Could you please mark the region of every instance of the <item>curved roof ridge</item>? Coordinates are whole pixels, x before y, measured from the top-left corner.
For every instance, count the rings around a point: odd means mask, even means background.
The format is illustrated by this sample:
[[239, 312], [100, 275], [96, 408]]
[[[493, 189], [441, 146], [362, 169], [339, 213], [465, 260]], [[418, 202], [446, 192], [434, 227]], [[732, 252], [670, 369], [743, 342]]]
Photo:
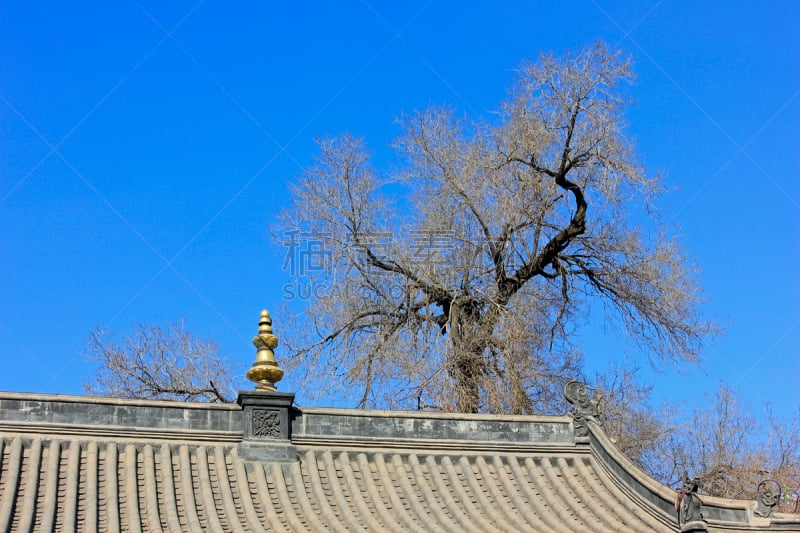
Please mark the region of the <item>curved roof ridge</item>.
[[[612, 479], [617, 489], [644, 506], [656, 510], [657, 515], [668, 521], [677, 515], [676, 502], [678, 491], [654, 479], [636, 465], [616, 447], [599, 422], [590, 418], [588, 422], [592, 454], [596, 459], [604, 472]], [[751, 500], [731, 499], [701, 494], [701, 511], [704, 521], [712, 526], [717, 526], [727, 531], [756, 531], [776, 525], [783, 531], [800, 531], [800, 520], [796, 514], [774, 512], [769, 519], [754, 515], [755, 502]]]

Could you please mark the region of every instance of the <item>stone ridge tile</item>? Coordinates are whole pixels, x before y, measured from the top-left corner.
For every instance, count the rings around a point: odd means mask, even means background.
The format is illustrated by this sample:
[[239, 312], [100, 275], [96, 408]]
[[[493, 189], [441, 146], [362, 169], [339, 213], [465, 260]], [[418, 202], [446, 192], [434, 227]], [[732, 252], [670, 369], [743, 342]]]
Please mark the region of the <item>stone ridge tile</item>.
[[163, 428], [172, 430], [189, 429], [240, 432], [242, 428], [241, 411], [234, 409], [220, 409], [196, 408], [178, 403], [163, 405], [128, 405], [116, 403], [66, 402], [47, 401], [32, 399], [0, 399], [0, 421], [36, 424], [58, 424], [154, 428]]
[[304, 413], [294, 418], [292, 425], [293, 435], [300, 437], [320, 437], [331, 436], [370, 439], [411, 438], [441, 440], [498, 441], [514, 443], [569, 444], [574, 443], [574, 434], [570, 424], [563, 422], [525, 422], [481, 419], [475, 420], [432, 418], [390, 417], [376, 417], [350, 416], [342, 414]]

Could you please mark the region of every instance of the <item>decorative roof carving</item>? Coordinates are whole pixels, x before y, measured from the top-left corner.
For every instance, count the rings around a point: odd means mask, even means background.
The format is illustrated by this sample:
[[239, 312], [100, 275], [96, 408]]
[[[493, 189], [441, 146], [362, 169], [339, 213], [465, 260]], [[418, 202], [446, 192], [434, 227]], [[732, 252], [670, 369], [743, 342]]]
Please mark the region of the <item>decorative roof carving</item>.
[[705, 530], [704, 526], [700, 529], [701, 525], [693, 524], [704, 520], [701, 510], [703, 503], [698, 495], [699, 487], [699, 478], [690, 478], [688, 472], [684, 472], [684, 476], [683, 487], [677, 491], [676, 504], [676, 510], [678, 514], [678, 524], [684, 526], [690, 527], [683, 527], [680, 531], [694, 531]]
[[257, 437], [261, 437], [275, 439], [281, 439], [280, 411], [269, 409], [254, 409], [252, 417], [252, 434]]
[[755, 513], [763, 517], [768, 517], [771, 515], [773, 508], [777, 505], [780, 500], [782, 492], [780, 485], [776, 480], [765, 480], [760, 482], [757, 488], [757, 499]]
[[590, 417], [602, 425], [604, 419], [600, 399], [590, 397], [586, 385], [580, 381], [573, 380], [564, 385], [564, 395], [566, 399], [573, 407], [572, 414], [576, 437], [588, 437], [589, 431], [586, 421]]

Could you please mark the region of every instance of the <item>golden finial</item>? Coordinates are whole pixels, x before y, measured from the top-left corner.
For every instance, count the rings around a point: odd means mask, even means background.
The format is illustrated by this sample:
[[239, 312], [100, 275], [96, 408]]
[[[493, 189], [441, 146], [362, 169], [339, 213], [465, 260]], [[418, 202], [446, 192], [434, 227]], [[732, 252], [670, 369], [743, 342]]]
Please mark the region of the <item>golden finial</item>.
[[257, 349], [257, 353], [256, 360], [246, 374], [248, 379], [256, 383], [255, 390], [264, 391], [277, 391], [275, 383], [281, 380], [284, 373], [277, 365], [273, 350], [279, 343], [278, 339], [273, 333], [271, 319], [268, 310], [262, 310], [259, 321], [258, 335], [253, 338], [253, 343]]

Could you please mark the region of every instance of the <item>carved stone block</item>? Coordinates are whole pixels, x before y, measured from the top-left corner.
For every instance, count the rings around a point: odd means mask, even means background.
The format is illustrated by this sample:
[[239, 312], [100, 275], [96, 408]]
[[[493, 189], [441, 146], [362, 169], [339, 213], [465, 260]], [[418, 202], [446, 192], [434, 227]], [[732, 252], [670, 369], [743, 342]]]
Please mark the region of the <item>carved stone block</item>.
[[254, 409], [252, 416], [252, 436], [258, 438], [281, 439], [282, 435], [281, 429], [280, 410], [260, 409]]
[[238, 403], [242, 406], [243, 416], [243, 439], [262, 441], [268, 440], [279, 441], [291, 441], [291, 429], [290, 412], [294, 394], [288, 393], [252, 391], [244, 391], [239, 394]]

